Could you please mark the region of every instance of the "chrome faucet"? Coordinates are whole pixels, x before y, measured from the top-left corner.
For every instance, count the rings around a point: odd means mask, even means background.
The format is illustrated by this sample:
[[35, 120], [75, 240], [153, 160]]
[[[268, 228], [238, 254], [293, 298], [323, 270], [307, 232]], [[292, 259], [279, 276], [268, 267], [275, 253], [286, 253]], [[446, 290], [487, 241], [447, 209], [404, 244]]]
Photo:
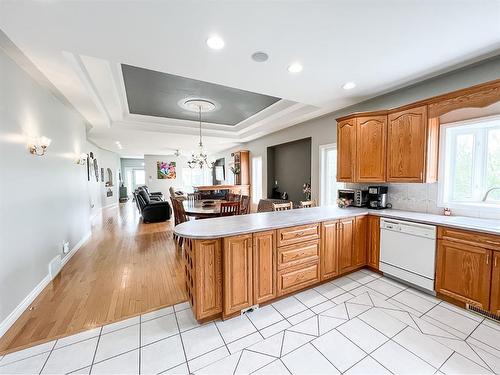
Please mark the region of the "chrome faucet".
[[492, 191], [496, 190], [500, 190], [500, 187], [495, 187], [488, 189], [483, 198], [482, 201], [485, 202], [488, 196]]

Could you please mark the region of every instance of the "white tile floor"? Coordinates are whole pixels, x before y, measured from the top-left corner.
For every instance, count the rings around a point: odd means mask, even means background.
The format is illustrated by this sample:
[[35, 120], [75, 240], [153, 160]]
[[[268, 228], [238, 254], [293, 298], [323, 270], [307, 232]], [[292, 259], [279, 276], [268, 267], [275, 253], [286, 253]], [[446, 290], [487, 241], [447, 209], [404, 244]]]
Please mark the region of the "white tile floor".
[[500, 324], [481, 317], [369, 271], [363, 270], [256, 310], [246, 315], [224, 321], [211, 322], [201, 326], [195, 321], [187, 303], [180, 304], [7, 355], [0, 359], [0, 374], [61, 374], [65, 373], [86, 374], [247, 374], [251, 373], [260, 374], [368, 374], [403, 373], [426, 374], [500, 373]]

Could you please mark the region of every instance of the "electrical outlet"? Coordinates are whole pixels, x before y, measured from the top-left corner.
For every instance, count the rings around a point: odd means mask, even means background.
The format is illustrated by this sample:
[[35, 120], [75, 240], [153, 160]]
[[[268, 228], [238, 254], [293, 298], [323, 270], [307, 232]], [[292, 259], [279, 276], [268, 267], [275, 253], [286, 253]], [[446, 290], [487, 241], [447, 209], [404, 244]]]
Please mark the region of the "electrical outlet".
[[63, 253], [66, 254], [70, 251], [69, 246], [69, 242], [67, 241], [63, 243]]

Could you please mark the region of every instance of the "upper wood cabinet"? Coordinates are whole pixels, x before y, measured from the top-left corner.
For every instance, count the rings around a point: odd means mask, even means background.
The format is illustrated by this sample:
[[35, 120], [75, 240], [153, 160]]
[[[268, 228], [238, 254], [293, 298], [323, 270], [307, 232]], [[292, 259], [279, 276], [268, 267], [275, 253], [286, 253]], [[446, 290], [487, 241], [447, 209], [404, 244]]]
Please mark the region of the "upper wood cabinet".
[[253, 265], [252, 260], [253, 247], [252, 238], [252, 234], [224, 238], [223, 249], [224, 290], [223, 302], [223, 315], [226, 316], [239, 312], [253, 304], [253, 295], [252, 272]]
[[253, 234], [253, 304], [256, 304], [265, 302], [276, 297], [276, 247], [275, 230], [261, 232]]
[[355, 182], [384, 182], [386, 179], [386, 146], [387, 124], [387, 116], [378, 116], [360, 117], [356, 118], [356, 149], [355, 178]]
[[368, 215], [368, 240], [367, 259], [367, 265], [375, 269], [379, 269], [380, 249], [380, 218], [377, 216]]
[[347, 120], [339, 122], [337, 128], [337, 142], [338, 146], [337, 169], [337, 181], [344, 182], [354, 182], [354, 177], [356, 154], [356, 118], [352, 118]]
[[438, 244], [436, 271], [436, 291], [460, 301], [474, 305], [485, 310], [489, 309], [492, 251], [478, 246], [474, 246], [463, 243], [439, 239]]
[[500, 252], [493, 252], [492, 276], [491, 285], [491, 293], [490, 308], [490, 312], [500, 316]]
[[437, 175], [437, 154], [439, 126], [439, 121], [428, 121], [427, 112], [427, 106], [422, 106], [388, 114], [388, 121], [387, 144], [387, 181], [392, 182], [435, 182]]
[[339, 274], [338, 265], [339, 261], [338, 246], [339, 236], [338, 232], [339, 222], [336, 220], [334, 221], [323, 222], [321, 228], [321, 280], [325, 280], [336, 276]]

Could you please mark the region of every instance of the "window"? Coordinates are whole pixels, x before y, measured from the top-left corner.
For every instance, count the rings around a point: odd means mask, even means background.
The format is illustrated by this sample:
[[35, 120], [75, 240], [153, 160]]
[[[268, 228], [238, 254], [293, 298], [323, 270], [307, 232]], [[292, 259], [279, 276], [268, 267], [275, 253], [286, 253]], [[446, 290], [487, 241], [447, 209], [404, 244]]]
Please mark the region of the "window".
[[337, 149], [336, 144], [320, 145], [320, 205], [335, 205], [337, 198], [337, 190], [343, 187], [344, 183], [338, 183], [336, 179], [337, 165]]
[[257, 205], [261, 198], [262, 199], [262, 156], [252, 157], [252, 163], [251, 161], [252, 171], [251, 175], [252, 179], [251, 189], [252, 187], [252, 202]]
[[483, 203], [483, 198], [488, 190], [496, 187], [500, 188], [500, 117], [496, 116], [443, 125], [441, 135], [441, 148], [439, 196], [439, 203], [443, 206], [496, 204], [500, 205], [500, 189], [491, 191], [488, 195], [487, 200]]
[[184, 188], [191, 188], [194, 186], [212, 185], [212, 168], [205, 168], [201, 169], [199, 168], [195, 168], [183, 167], [182, 170], [182, 180]]

